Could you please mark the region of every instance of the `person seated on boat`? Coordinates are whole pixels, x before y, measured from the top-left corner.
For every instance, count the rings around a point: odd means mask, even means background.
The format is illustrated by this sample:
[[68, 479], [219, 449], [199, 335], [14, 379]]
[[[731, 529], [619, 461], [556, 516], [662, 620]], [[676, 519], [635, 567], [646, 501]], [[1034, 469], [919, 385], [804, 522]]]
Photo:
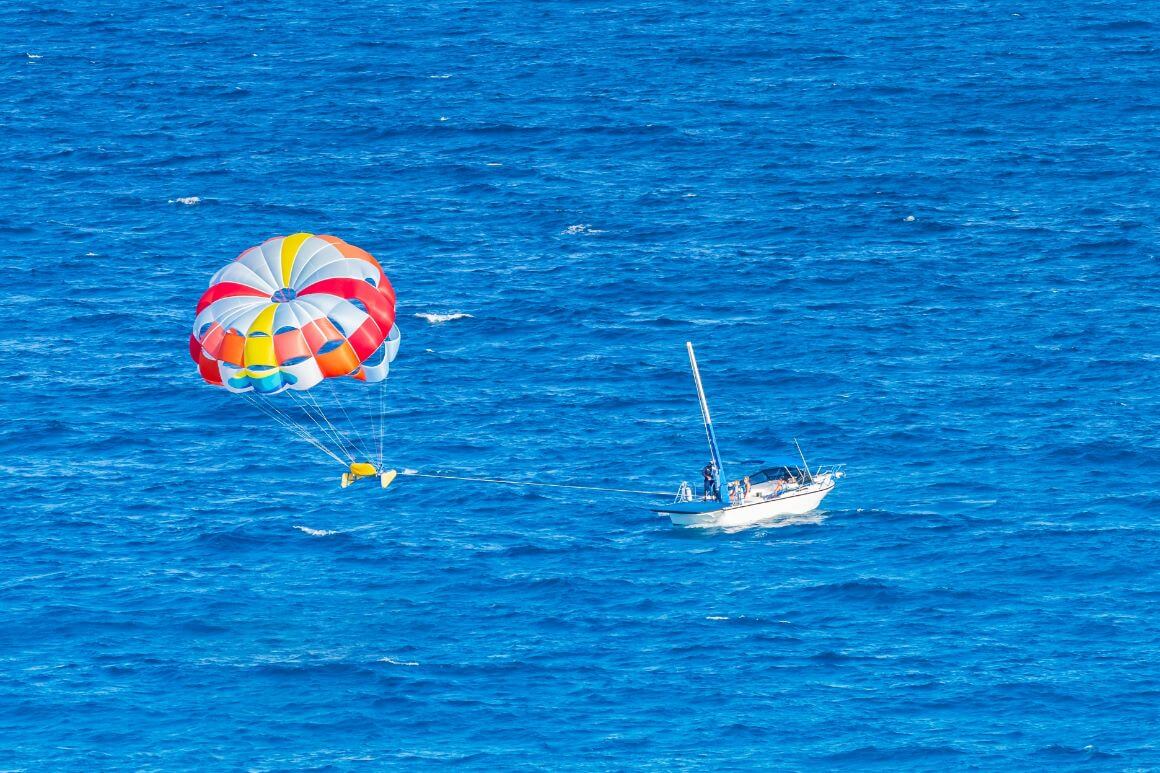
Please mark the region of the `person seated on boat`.
[[743, 490], [742, 492], [743, 500], [748, 498], [750, 494], [751, 487], [750, 480], [749, 476], [744, 476], [742, 480], [742, 484]]

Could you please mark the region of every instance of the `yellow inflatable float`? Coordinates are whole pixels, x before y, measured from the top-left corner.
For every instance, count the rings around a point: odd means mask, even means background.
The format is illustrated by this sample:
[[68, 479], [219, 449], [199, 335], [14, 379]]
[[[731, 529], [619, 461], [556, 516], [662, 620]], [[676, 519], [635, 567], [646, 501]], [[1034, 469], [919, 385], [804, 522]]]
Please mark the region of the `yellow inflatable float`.
[[379, 478], [381, 488], [387, 488], [397, 475], [397, 470], [379, 470], [372, 464], [368, 463], [352, 462], [348, 471], [343, 473], [341, 479], [341, 487], [346, 488], [359, 479], [373, 477]]

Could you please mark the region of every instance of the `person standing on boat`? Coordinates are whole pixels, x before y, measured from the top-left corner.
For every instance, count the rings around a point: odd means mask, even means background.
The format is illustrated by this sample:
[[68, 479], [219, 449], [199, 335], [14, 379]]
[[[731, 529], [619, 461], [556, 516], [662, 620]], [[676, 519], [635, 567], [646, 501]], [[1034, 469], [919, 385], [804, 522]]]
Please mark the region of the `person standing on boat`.
[[717, 474], [716, 468], [714, 463], [711, 461], [703, 468], [702, 473], [704, 481], [703, 490], [703, 496], [705, 500], [716, 498], [718, 494], [716, 478]]

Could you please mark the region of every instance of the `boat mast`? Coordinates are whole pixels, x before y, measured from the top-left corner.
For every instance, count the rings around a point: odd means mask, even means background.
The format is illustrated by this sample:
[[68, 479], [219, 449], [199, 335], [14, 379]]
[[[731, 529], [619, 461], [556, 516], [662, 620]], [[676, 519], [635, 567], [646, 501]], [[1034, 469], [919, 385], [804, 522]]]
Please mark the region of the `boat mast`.
[[724, 470], [713, 426], [692, 344], [687, 342], [687, 349], [699, 400], [702, 416], [712, 460], [717, 472], [717, 499], [721, 502], [726, 502], [726, 487]]

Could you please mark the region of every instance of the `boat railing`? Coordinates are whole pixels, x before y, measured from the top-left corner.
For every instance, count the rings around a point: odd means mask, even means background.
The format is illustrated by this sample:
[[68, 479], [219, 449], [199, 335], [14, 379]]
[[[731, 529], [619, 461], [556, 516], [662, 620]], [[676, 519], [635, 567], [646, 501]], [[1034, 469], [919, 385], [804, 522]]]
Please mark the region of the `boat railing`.
[[716, 495], [708, 496], [702, 486], [696, 486], [683, 480], [673, 500], [676, 503], [716, 499]]
[[818, 477], [829, 474], [836, 478], [844, 477], [846, 464], [829, 464], [820, 466], [810, 474], [814, 477]]

